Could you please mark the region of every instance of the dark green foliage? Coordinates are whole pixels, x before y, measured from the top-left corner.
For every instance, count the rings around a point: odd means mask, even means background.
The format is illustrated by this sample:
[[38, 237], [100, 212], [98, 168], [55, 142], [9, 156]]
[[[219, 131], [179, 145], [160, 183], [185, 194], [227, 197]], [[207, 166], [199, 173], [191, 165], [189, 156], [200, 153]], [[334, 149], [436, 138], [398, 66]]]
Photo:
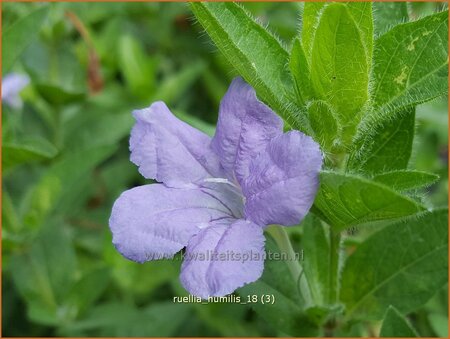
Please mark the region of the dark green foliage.
[[[381, 337], [447, 336], [448, 210], [438, 208], [448, 204], [448, 128], [446, 99], [435, 99], [447, 95], [448, 39], [448, 15], [445, 4], [431, 3], [338, 2], [276, 3], [129, 3], [6, 3], [2, 3], [2, 75], [15, 72], [30, 76], [30, 84], [20, 93], [24, 107], [2, 106], [2, 320], [3, 336], [113, 336], [125, 337], [178, 336], [209, 337], [308, 336]], [[177, 117], [213, 136], [219, 103], [233, 77], [239, 75], [254, 87], [259, 98], [284, 119], [286, 130], [297, 128], [315, 139], [324, 153], [324, 165], [314, 206], [300, 225], [286, 230], [271, 225], [266, 233], [266, 251], [279, 254], [302, 252], [300, 260], [266, 260], [262, 278], [235, 291], [244, 303], [174, 303], [174, 296], [187, 296], [178, 279], [181, 257], [139, 265], [123, 258], [112, 245], [108, 222], [113, 202], [125, 190], [147, 182], [129, 160], [129, 134], [134, 122], [131, 111], [163, 99]]]

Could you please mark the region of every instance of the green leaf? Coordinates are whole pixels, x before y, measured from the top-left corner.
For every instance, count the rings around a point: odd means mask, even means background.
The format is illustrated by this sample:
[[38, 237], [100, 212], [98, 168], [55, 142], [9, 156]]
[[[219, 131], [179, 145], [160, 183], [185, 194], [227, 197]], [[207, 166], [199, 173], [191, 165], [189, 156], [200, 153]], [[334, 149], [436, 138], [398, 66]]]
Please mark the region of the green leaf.
[[88, 310], [93, 303], [100, 297], [105, 290], [110, 280], [110, 273], [108, 268], [102, 267], [93, 270], [85, 274], [73, 285], [66, 298], [65, 304], [70, 310], [74, 317]]
[[167, 337], [175, 336], [177, 330], [187, 318], [191, 311], [192, 306], [188, 304], [178, 304], [170, 301], [161, 303], [153, 303], [147, 307], [139, 309], [131, 305], [111, 302], [97, 306], [91, 310], [85, 319], [79, 321], [69, 325], [65, 330], [72, 334], [83, 333], [92, 333], [96, 336], [127, 337], [154, 337], [158, 336]]
[[39, 82], [34, 84], [36, 91], [49, 103], [56, 106], [60, 106], [65, 105], [76, 102], [82, 101], [85, 97], [86, 93], [80, 90], [76, 89], [69, 88], [65, 88], [64, 85], [59, 85], [47, 83], [41, 83]]
[[443, 338], [447, 338], [448, 336], [448, 326], [449, 322], [448, 320], [448, 316], [438, 313], [430, 313], [428, 317], [430, 325], [437, 336]]
[[309, 65], [306, 56], [299, 39], [295, 39], [291, 51], [289, 65], [292, 76], [295, 86], [296, 93], [299, 100], [299, 105], [305, 105], [313, 96], [313, 91], [311, 85]]
[[391, 187], [397, 191], [405, 191], [427, 187], [431, 185], [436, 182], [439, 178], [439, 176], [435, 174], [420, 171], [408, 170], [401, 170], [397, 171], [389, 172], [376, 175], [373, 180], [381, 183], [387, 186]]
[[179, 273], [179, 266], [176, 261], [162, 260], [153, 261], [149, 262], [144, 265], [138, 265], [134, 262], [124, 259], [112, 245], [111, 233], [107, 235], [109, 236], [105, 239], [103, 256], [105, 261], [112, 270], [111, 274], [116, 284], [123, 290], [138, 296], [147, 296], [155, 289], [165, 283], [177, 277]]
[[387, 186], [353, 175], [324, 171], [320, 175], [320, 188], [314, 203], [314, 212], [337, 230], [342, 230], [351, 226], [389, 219], [401, 218], [419, 212], [425, 208], [411, 199], [396, 192]]
[[417, 333], [412, 327], [404, 316], [393, 306], [389, 306], [384, 317], [382, 325], [380, 332], [380, 337], [405, 337], [409, 338], [418, 337]]
[[367, 59], [366, 47], [363, 40], [362, 33], [346, 6], [342, 4], [330, 4], [324, 10], [316, 31], [311, 56], [311, 78], [314, 90], [318, 97], [328, 102], [336, 112], [339, 122], [343, 129], [343, 138], [348, 144], [361, 117], [361, 112], [368, 98], [368, 80], [369, 66]]
[[446, 11], [423, 18], [414, 22], [398, 25], [375, 41], [373, 74], [372, 78], [373, 84], [371, 95], [373, 105], [378, 113], [391, 118], [394, 113], [407, 107], [419, 104], [445, 94], [448, 90], [447, 78], [448, 74], [448, 12]]
[[304, 7], [303, 15], [302, 30], [301, 34], [302, 42], [303, 47], [308, 60], [310, 60], [313, 46], [315, 32], [317, 28], [323, 9], [328, 4], [325, 2], [305, 2]]
[[[249, 305], [264, 319], [270, 324], [284, 333], [294, 336], [317, 336], [319, 332], [317, 327], [308, 317], [302, 308], [302, 301], [298, 292], [297, 282], [293, 278], [291, 273], [286, 263], [281, 261], [271, 260], [266, 259], [262, 277], [254, 283], [246, 285], [237, 291], [247, 303], [247, 298], [258, 295], [258, 301]], [[270, 252], [280, 258], [282, 254], [271, 237], [267, 235], [266, 240], [266, 253]], [[275, 300], [273, 304], [269, 303], [264, 304], [260, 302], [260, 297], [266, 295], [273, 295]]]
[[353, 254], [348, 258], [343, 271], [340, 296], [347, 308], [347, 317], [357, 318], [380, 319], [388, 306], [392, 305], [405, 314], [413, 311], [425, 303], [447, 282], [448, 276], [448, 209], [425, 212], [417, 216], [413, 216], [403, 221], [389, 225], [376, 233], [359, 246]]
[[2, 56], [2, 70], [3, 74], [8, 73], [16, 60], [23, 52], [26, 48], [36, 37], [47, 15], [48, 10], [48, 6], [37, 9], [26, 16], [20, 19], [4, 31], [2, 38], [3, 53]]
[[2, 193], [2, 218], [3, 228], [2, 232], [3, 240], [5, 240], [5, 232], [15, 232], [21, 229], [21, 223], [17, 209], [13, 202], [9, 193], [4, 186], [3, 188]]
[[330, 106], [324, 101], [316, 100], [311, 102], [308, 106], [308, 117], [310, 126], [313, 133], [314, 138], [322, 147], [322, 149], [329, 151], [333, 149], [337, 142], [338, 141], [336, 137], [339, 135], [339, 128], [338, 123], [336, 118], [336, 114]]
[[107, 158], [116, 150], [116, 145], [92, 148], [88, 150], [84, 150], [68, 154], [50, 167], [33, 189], [30, 198], [30, 205], [24, 219], [26, 224], [32, 227], [40, 225], [52, 212], [65, 213], [74, 213], [79, 205], [83, 204], [84, 200], [79, 198], [88, 190], [90, 176], [89, 175], [96, 166]]
[[384, 33], [391, 28], [396, 25], [407, 22], [409, 19], [407, 6], [407, 2], [373, 2], [373, 10], [375, 31], [377, 35]]
[[17, 165], [35, 162], [55, 157], [58, 151], [52, 144], [43, 138], [32, 137], [2, 143], [2, 166], [4, 170], [6, 170]]
[[205, 65], [202, 61], [198, 61], [193, 63], [188, 67], [181, 70], [175, 74], [164, 79], [152, 95], [152, 101], [160, 100], [166, 102], [169, 106], [173, 104], [183, 96], [196, 80], [200, 77], [202, 73], [205, 69]]
[[61, 224], [55, 223], [44, 229], [33, 243], [32, 247], [25, 252], [16, 256], [11, 259], [12, 274], [16, 287], [26, 302], [28, 307], [28, 314], [33, 321], [49, 325], [56, 325], [58, 321], [67, 317], [67, 313], [60, 309], [65, 296], [75, 279], [76, 263], [75, 253], [71, 242], [69, 238]]
[[372, 15], [373, 9], [373, 2], [347, 2], [346, 5], [349, 11], [360, 31], [362, 40], [366, 50], [367, 62], [369, 66], [372, 60], [373, 40], [373, 19]]
[[74, 116], [63, 123], [64, 139], [64, 144], [67, 149], [71, 151], [77, 150], [79, 151], [102, 146], [108, 146], [115, 145], [123, 138], [129, 135], [132, 127], [135, 121], [131, 113], [131, 107], [123, 108], [115, 106], [114, 108], [106, 108], [99, 105], [87, 104], [80, 106], [80, 108]]
[[320, 221], [312, 215], [310, 215], [302, 222], [303, 228], [303, 238], [302, 240], [303, 248], [306, 254], [303, 263], [302, 261], [305, 276], [312, 294], [312, 298], [316, 305], [325, 305], [328, 299], [329, 280], [330, 268], [330, 246], [323, 227]]
[[354, 142], [347, 164], [347, 169], [357, 172], [372, 174], [389, 171], [405, 169], [407, 166], [411, 155], [415, 126], [415, 109], [411, 108], [401, 114], [398, 114], [390, 120], [376, 122], [373, 125], [369, 123], [366, 127], [361, 128]]
[[248, 83], [254, 87], [259, 97], [267, 103], [295, 129], [300, 129], [298, 113], [298, 109], [292, 105], [293, 87], [287, 67], [289, 60], [289, 56], [278, 40], [252, 18], [240, 5], [230, 2], [195, 2], [190, 4], [191, 8], [197, 19], [202, 25], [217, 47]]
[[130, 91], [137, 97], [144, 100], [148, 100], [149, 93], [152, 93], [155, 85], [156, 72], [155, 67], [155, 60], [151, 59], [150, 56], [146, 55], [143, 48], [138, 41], [129, 35], [124, 35], [119, 38], [118, 45], [119, 66], [121, 71], [124, 76]]

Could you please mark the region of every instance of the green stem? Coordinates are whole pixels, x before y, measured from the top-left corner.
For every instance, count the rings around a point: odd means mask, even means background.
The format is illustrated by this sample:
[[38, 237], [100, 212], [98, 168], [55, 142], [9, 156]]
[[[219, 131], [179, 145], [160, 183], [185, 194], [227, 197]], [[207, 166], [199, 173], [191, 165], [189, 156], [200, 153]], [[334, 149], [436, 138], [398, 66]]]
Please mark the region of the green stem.
[[268, 231], [274, 239], [278, 246], [280, 250], [288, 255], [288, 259], [286, 263], [295, 282], [299, 284], [300, 292], [305, 302], [306, 306], [311, 304], [311, 292], [308, 285], [305, 276], [301, 274], [303, 270], [299, 261], [295, 260], [296, 254], [293, 248], [288, 235], [284, 228], [284, 227], [273, 225], [268, 228]]
[[339, 268], [340, 248], [341, 236], [340, 232], [335, 232], [331, 226], [329, 226], [329, 238], [330, 242], [329, 263], [330, 263], [329, 270], [329, 287], [328, 304], [332, 305], [338, 302], [339, 279]]

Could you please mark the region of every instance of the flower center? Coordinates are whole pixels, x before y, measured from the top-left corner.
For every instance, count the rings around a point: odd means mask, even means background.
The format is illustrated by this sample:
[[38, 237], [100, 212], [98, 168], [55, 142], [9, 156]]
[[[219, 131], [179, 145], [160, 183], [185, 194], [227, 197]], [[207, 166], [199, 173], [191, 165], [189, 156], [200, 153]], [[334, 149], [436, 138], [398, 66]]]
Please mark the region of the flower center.
[[245, 197], [243, 196], [241, 188], [238, 184], [233, 182], [226, 178], [207, 178], [202, 180], [205, 184], [204, 188], [205, 187], [216, 190], [221, 192], [221, 201], [227, 208], [231, 210], [234, 217], [238, 218], [243, 217], [243, 209], [245, 201]]

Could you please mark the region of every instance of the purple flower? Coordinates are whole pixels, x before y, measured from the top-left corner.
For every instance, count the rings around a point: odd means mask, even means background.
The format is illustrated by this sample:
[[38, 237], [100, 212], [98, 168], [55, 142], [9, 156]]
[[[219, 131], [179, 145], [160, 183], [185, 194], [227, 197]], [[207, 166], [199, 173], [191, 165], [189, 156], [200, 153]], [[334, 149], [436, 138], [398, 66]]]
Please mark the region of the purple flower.
[[19, 95], [20, 91], [26, 86], [27, 86], [30, 80], [27, 76], [19, 74], [14, 73], [10, 73], [5, 76], [2, 80], [2, 90], [1, 97], [3, 102], [13, 108], [20, 108], [22, 105], [22, 101]]
[[257, 99], [255, 91], [240, 78], [235, 78], [221, 103], [218, 124], [213, 139], [176, 118], [162, 101], [153, 103], [149, 108], [133, 112], [136, 122], [130, 138], [131, 161], [139, 166], [139, 171], [146, 179], [154, 179], [162, 183], [140, 186], [124, 192], [114, 204], [110, 221], [114, 244], [119, 252], [128, 259], [138, 262], [171, 257], [186, 246], [186, 250], [180, 278], [183, 285], [191, 294], [204, 298], [211, 296], [223, 296], [246, 284], [257, 280], [262, 274], [264, 263], [264, 227], [270, 224], [297, 225], [310, 209], [318, 188], [318, 174], [322, 164], [322, 156], [318, 144], [309, 137], [298, 131], [283, 132], [283, 122], [271, 109]]

